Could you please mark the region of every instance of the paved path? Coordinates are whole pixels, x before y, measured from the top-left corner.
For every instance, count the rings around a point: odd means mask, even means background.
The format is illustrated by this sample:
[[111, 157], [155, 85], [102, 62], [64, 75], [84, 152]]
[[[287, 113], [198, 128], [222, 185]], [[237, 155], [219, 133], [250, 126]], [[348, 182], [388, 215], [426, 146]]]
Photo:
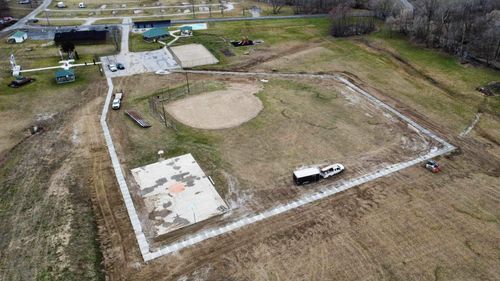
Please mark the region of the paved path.
[[353, 179], [341, 180], [325, 187], [320, 191], [309, 194], [300, 198], [253, 215], [244, 217], [220, 227], [204, 230], [182, 238], [181, 241], [166, 245], [154, 251], [150, 251], [149, 245], [145, 237], [133, 203], [131, 199], [130, 193], [119, 162], [106, 121], [106, 117], [112, 93], [112, 81], [108, 77], [108, 94], [101, 117], [101, 122], [114, 169], [139, 246], [144, 261], [148, 261], [164, 255], [170, 254], [206, 240], [238, 229], [243, 227], [286, 212], [344, 191], [351, 188], [397, 172], [430, 159], [454, 151], [455, 147], [433, 133], [357, 86], [350, 82], [341, 75], [290, 74], [268, 73], [253, 73], [214, 71], [187, 71], [191, 73], [198, 73], [222, 75], [242, 75], [273, 77], [303, 77], [325, 79], [334, 79], [343, 84], [350, 90], [365, 98], [376, 106], [388, 111], [392, 114], [417, 130], [440, 143], [440, 148], [434, 147], [427, 153], [411, 160], [389, 165], [383, 168]]
[[101, 115], [100, 122], [103, 132], [108, 150], [120, 190], [135, 234], [137, 239], [139, 248], [144, 260], [148, 261], [149, 245], [143, 231], [139, 218], [137, 214], [120, 164], [106, 120], [111, 101], [113, 94], [113, 84], [111, 78], [107, 78], [108, 87], [108, 91]]
[[132, 23], [131, 18], [127, 17], [125, 18], [123, 18], [122, 25], [122, 30], [120, 54], [128, 54], [129, 52], [129, 43], [130, 27]]
[[[194, 5], [163, 5], [159, 6], [137, 6], [133, 7], [101, 8], [96, 8], [74, 9], [54, 9], [46, 8], [45, 11], [66, 13], [69, 12], [97, 12], [116, 11], [139, 10], [152, 10], [157, 9], [178, 8], [191, 9]], [[194, 6], [195, 8], [212, 6], [215, 7], [220, 7], [219, 3], [215, 4], [195, 4]], [[240, 3], [227, 3], [225, 11], [230, 11], [234, 9], [234, 5], [238, 5]], [[197, 11], [196, 13], [202, 13]]]
[[[119, 16], [97, 17], [48, 17], [52, 21], [59, 21], [78, 20], [93, 21], [107, 19], [118, 19], [130, 17], [133, 18], [140, 18], [163, 17], [180, 17], [188, 15], [191, 15], [191, 13], [174, 13], [172, 14], [168, 14], [146, 15], [137, 15]], [[119, 10], [133, 10], [154, 9], [158, 9], [161, 7], [146, 7], [142, 8], [128, 8], [106, 9], [75, 10], [59, 9], [44, 9], [51, 13], [63, 12], [67, 12], [74, 11], [72, 12], [93, 11]], [[226, 12], [230, 11], [234, 9], [234, 5], [230, 3], [225, 4], [226, 9], [225, 10]], [[198, 11], [194, 14], [209, 14], [211, 11]], [[185, 8], [189, 8], [191, 6], [182, 6]]]

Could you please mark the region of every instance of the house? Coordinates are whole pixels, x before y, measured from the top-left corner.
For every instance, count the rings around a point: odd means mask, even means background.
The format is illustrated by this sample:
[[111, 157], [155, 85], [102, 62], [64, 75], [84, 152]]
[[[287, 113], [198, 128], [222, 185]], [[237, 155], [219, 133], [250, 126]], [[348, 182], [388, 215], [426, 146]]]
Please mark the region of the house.
[[28, 37], [28, 35], [26, 32], [22, 31], [16, 31], [16, 32], [11, 35], [11, 36], [7, 38], [7, 42], [10, 43], [21, 43], [25, 41]]
[[149, 42], [153, 42], [167, 37], [169, 36], [169, 32], [166, 29], [162, 28], [153, 28], [147, 31], [142, 34], [144, 40]]
[[181, 35], [184, 36], [192, 36], [193, 31], [193, 27], [191, 26], [181, 26], [180, 29]]
[[73, 70], [69, 69], [64, 69], [56, 71], [55, 75], [57, 84], [61, 84], [73, 82], [75, 81], [76, 77]]

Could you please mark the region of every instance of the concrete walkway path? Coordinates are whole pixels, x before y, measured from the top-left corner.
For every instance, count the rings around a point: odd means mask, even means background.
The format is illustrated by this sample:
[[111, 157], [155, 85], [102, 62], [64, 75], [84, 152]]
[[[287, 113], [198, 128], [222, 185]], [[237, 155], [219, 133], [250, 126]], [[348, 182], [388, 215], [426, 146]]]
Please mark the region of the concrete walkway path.
[[144, 261], [148, 261], [165, 255], [173, 253], [211, 238], [231, 232], [246, 226], [278, 215], [347, 190], [353, 187], [387, 176], [435, 157], [452, 152], [456, 148], [432, 132], [428, 130], [390, 106], [352, 83], [340, 74], [334, 75], [299, 74], [259, 73], [212, 71], [185, 71], [191, 73], [197, 73], [221, 75], [226, 75], [274, 77], [301, 77], [325, 79], [334, 79], [343, 84], [349, 89], [379, 107], [389, 112], [417, 130], [440, 143], [441, 147], [435, 147], [429, 150], [426, 154], [418, 156], [411, 160], [392, 164], [385, 167], [352, 179], [341, 180], [325, 187], [317, 192], [313, 192], [302, 197], [249, 216], [240, 218], [233, 222], [217, 227], [200, 231], [184, 237], [178, 242], [170, 243], [152, 252], [142, 230], [138, 216], [131, 198], [130, 193], [119, 162], [106, 121], [106, 117], [112, 93], [112, 80], [108, 77], [108, 94], [101, 118], [101, 122], [114, 169], [139, 246]]

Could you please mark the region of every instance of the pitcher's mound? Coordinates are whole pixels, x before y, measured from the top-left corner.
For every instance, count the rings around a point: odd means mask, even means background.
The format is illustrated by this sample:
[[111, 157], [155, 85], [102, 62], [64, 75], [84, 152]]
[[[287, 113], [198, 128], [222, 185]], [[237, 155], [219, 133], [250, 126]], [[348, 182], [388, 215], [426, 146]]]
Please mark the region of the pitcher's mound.
[[167, 112], [180, 122], [191, 127], [203, 129], [222, 129], [236, 127], [256, 117], [263, 108], [262, 102], [254, 94], [260, 91], [261, 87], [255, 84], [237, 83], [231, 83], [226, 90], [216, 91], [202, 94], [190, 97], [170, 103], [166, 107]]

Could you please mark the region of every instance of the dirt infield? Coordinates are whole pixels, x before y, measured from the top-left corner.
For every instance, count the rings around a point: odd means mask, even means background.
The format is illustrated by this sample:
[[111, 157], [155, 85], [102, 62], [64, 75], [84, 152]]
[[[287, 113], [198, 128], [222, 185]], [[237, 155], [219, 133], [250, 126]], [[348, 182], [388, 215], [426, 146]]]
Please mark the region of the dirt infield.
[[190, 97], [167, 104], [166, 107], [167, 112], [180, 122], [191, 127], [202, 129], [223, 129], [236, 127], [256, 117], [263, 108], [262, 102], [254, 94], [258, 92], [262, 89], [261, 85], [246, 83], [231, 83], [226, 90], [216, 91]]

